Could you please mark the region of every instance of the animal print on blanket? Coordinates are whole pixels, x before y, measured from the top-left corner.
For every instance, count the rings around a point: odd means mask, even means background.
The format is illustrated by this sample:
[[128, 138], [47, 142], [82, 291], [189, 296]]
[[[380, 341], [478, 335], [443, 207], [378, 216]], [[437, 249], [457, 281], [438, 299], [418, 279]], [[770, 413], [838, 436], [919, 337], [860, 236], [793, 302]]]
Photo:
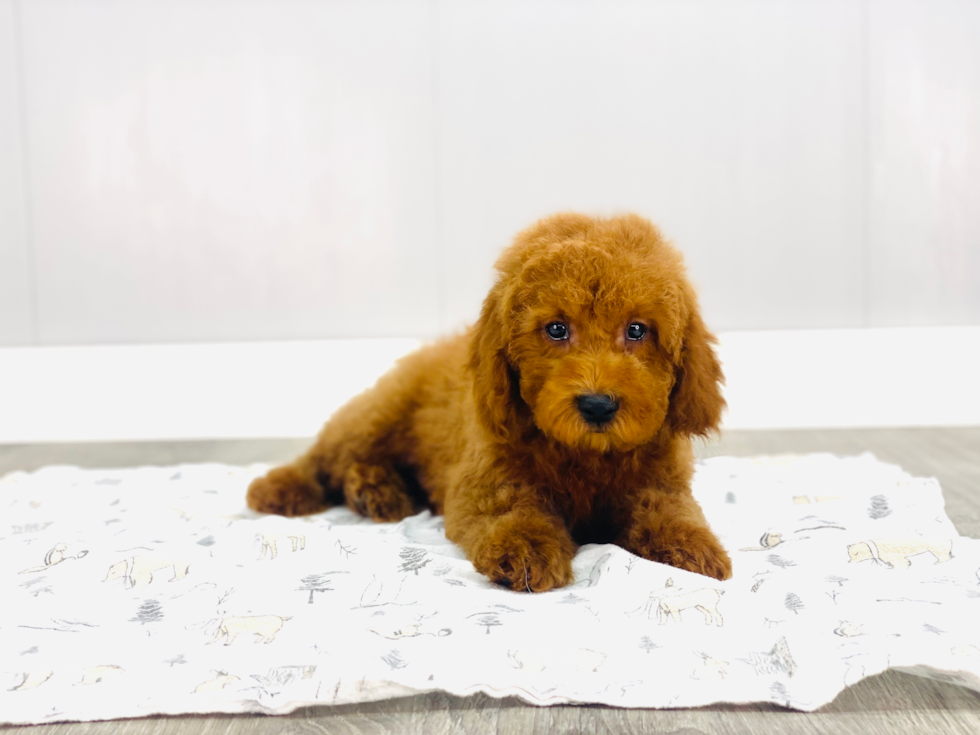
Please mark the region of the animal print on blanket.
[[978, 541], [959, 536], [945, 513], [940, 486], [865, 457], [847, 459], [818, 456], [709, 460], [698, 463], [693, 492], [734, 563], [734, 577], [721, 581], [642, 559], [615, 545], [583, 545], [573, 559], [574, 580], [564, 588], [532, 595], [494, 586], [444, 534], [443, 519], [424, 512], [397, 523], [375, 524], [342, 507], [302, 519], [259, 516], [243, 507], [243, 489], [268, 468], [215, 465], [98, 470], [57, 467], [0, 478], [0, 720], [16, 724], [203, 712], [284, 713], [305, 705], [354, 703], [433, 690], [519, 696], [532, 703], [583, 702], [629, 707], [688, 707], [720, 702], [771, 702], [802, 710], [815, 710], [854, 682], [890, 667], [930, 675], [980, 690], [980, 635], [975, 620], [980, 598]]

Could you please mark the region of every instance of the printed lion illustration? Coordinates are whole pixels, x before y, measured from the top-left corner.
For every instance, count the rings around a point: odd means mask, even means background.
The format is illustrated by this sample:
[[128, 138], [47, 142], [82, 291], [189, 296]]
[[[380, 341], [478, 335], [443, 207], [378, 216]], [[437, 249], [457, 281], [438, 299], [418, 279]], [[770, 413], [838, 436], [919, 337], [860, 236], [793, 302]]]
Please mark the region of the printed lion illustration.
[[870, 559], [876, 564], [884, 564], [894, 569], [904, 569], [911, 566], [910, 557], [925, 553], [932, 553], [937, 563], [949, 561], [952, 557], [952, 540], [902, 539], [876, 539], [849, 545], [847, 549], [850, 563], [862, 562]]
[[[718, 626], [723, 626], [723, 618], [717, 608], [719, 602], [725, 591], [712, 588], [702, 588], [688, 592], [679, 589], [673, 592], [669, 591], [659, 595], [658, 618], [660, 625], [666, 624], [671, 618], [681, 623], [681, 612], [686, 609], [695, 608], [704, 615], [706, 625], [714, 624]], [[668, 579], [665, 587], [669, 590], [674, 587], [672, 579]]]

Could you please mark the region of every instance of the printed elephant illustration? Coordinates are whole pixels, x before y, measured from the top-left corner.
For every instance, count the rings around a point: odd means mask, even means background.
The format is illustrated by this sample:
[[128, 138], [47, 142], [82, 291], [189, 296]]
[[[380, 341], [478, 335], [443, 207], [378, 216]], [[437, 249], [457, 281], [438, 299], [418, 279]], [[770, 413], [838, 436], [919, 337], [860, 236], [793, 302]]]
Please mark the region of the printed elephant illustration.
[[665, 592], [659, 595], [658, 612], [659, 624], [664, 625], [672, 618], [681, 623], [681, 612], [687, 609], [694, 608], [700, 611], [704, 616], [706, 625], [714, 624], [718, 626], [723, 626], [723, 618], [717, 608], [719, 602], [725, 591], [712, 588], [702, 588], [688, 592], [679, 589], [673, 590], [673, 580], [668, 578]]
[[935, 564], [951, 560], [952, 541], [948, 539], [942, 540], [912, 539], [876, 539], [848, 545], [849, 564], [873, 559], [874, 564], [884, 564], [894, 569], [905, 569], [911, 566], [910, 557], [929, 552], [935, 557]]
[[273, 615], [260, 616], [224, 617], [221, 621], [214, 637], [208, 644], [217, 643], [221, 638], [226, 637], [224, 645], [228, 646], [232, 644], [238, 635], [245, 633], [250, 633], [256, 635], [266, 644], [271, 643], [285, 622], [292, 618]]
[[172, 567], [174, 572], [169, 582], [184, 578], [187, 574], [189, 569], [189, 563], [167, 559], [156, 559], [140, 555], [136, 555], [112, 565], [109, 569], [105, 582], [121, 578], [125, 579], [129, 587], [139, 588], [148, 586], [153, 580], [153, 572]]

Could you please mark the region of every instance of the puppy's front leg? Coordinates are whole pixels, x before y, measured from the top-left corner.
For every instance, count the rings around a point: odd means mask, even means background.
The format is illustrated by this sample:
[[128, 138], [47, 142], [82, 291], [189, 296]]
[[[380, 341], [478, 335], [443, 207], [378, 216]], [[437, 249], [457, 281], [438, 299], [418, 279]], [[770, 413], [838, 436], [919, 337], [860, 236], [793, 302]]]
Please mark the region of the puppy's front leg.
[[290, 464], [274, 468], [265, 475], [252, 481], [247, 492], [247, 505], [258, 512], [277, 514], [287, 516], [300, 516], [321, 512], [328, 507], [324, 489], [317, 480], [317, 465], [311, 451]]
[[616, 543], [641, 557], [722, 580], [731, 578], [732, 564], [729, 556], [711, 530], [701, 509], [688, 490], [664, 491], [649, 489], [643, 491], [635, 498], [628, 524]]
[[475, 568], [496, 583], [517, 591], [541, 592], [566, 585], [573, 579], [571, 562], [577, 548], [563, 520], [545, 508], [545, 504], [533, 489], [520, 487], [503, 487], [499, 489], [465, 493], [446, 504], [446, 535], [462, 547]]

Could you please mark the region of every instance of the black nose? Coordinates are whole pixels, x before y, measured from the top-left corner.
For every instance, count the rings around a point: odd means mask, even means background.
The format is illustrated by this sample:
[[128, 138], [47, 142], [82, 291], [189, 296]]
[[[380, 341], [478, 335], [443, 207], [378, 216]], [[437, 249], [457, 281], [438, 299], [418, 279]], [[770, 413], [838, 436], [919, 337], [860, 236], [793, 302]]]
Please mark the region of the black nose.
[[576, 400], [577, 406], [583, 417], [589, 422], [600, 426], [606, 424], [613, 418], [619, 407], [617, 402], [611, 396], [590, 394], [579, 396]]

